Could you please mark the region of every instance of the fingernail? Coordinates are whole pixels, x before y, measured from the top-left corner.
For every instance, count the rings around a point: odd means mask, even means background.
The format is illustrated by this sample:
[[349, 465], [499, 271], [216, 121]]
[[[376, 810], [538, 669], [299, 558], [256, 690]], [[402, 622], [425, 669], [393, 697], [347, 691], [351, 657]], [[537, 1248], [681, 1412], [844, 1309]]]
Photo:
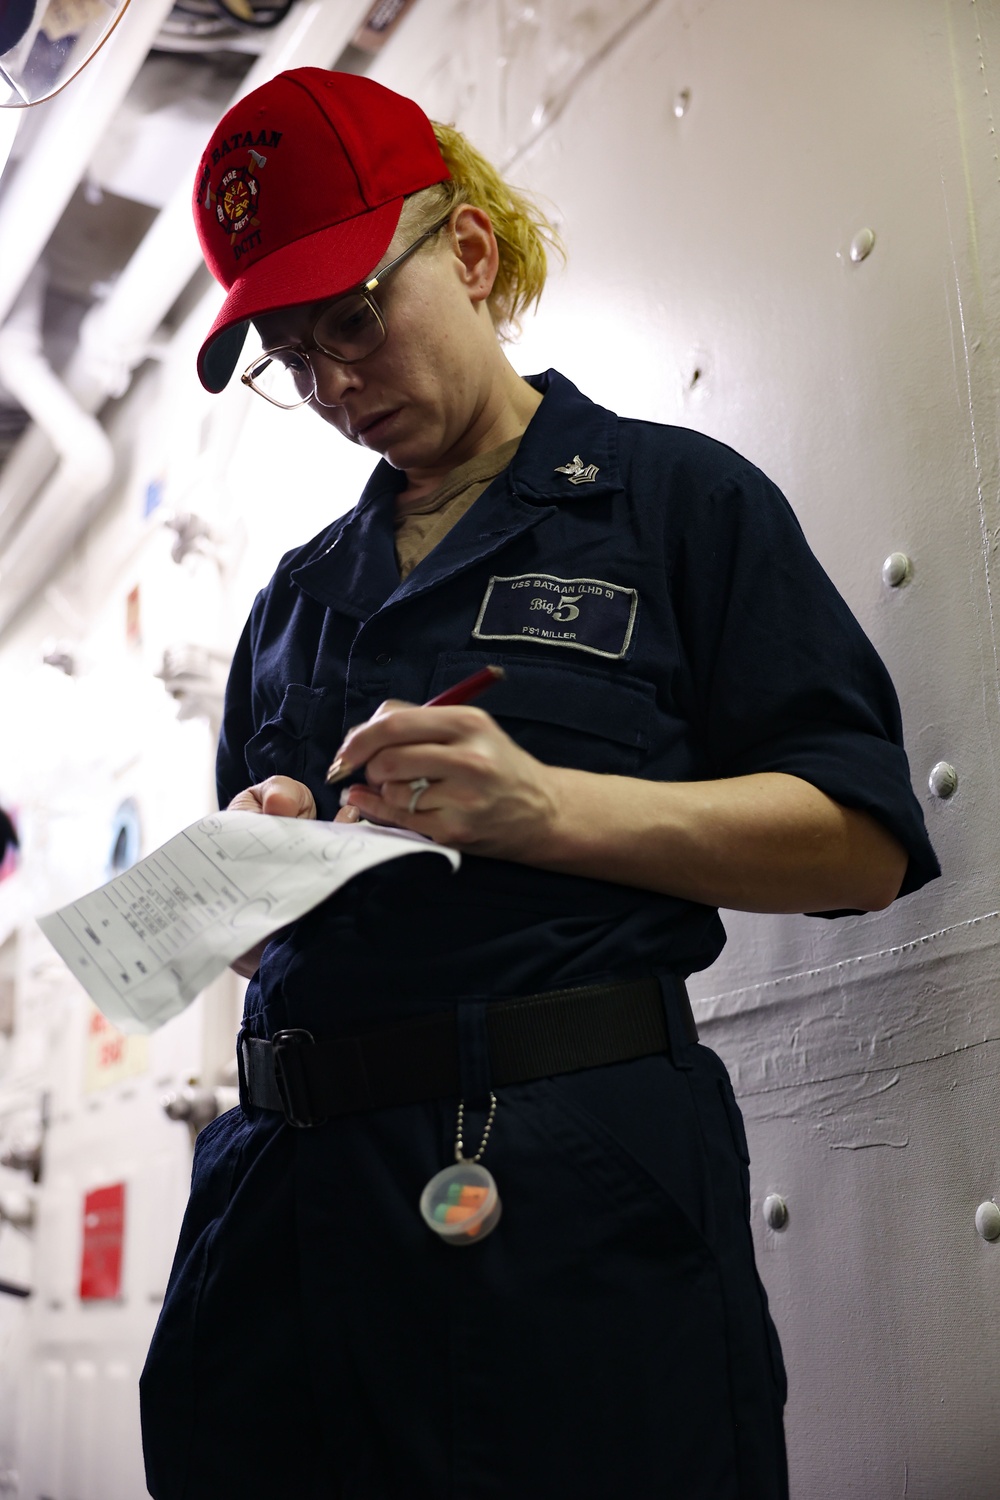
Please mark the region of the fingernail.
[[339, 796], [339, 804], [342, 809], [352, 805], [349, 801], [350, 787], [346, 787], [341, 792]]
[[328, 768], [325, 779], [327, 785], [341, 778], [348, 773], [351, 768], [347, 765], [342, 757], [338, 755]]
[[350, 821], [354, 822], [360, 820], [361, 816], [360, 810], [354, 805], [348, 804], [345, 808], [345, 817], [344, 821]]

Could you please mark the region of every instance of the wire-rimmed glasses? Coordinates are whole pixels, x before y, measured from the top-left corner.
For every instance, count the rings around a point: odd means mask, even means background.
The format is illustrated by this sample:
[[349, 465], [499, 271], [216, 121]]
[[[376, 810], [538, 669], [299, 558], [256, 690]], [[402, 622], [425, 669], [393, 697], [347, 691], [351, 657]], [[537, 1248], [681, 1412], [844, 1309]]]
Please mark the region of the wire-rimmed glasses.
[[355, 291], [341, 295], [322, 309], [315, 322], [309, 340], [303, 345], [280, 346], [265, 351], [247, 366], [241, 376], [242, 383], [271, 403], [283, 409], [295, 409], [317, 397], [317, 384], [312, 355], [317, 351], [343, 364], [357, 363], [385, 343], [387, 332], [384, 316], [373, 295], [389, 273], [396, 269], [424, 243], [443, 228], [450, 218], [450, 212], [418, 237], [414, 242]]

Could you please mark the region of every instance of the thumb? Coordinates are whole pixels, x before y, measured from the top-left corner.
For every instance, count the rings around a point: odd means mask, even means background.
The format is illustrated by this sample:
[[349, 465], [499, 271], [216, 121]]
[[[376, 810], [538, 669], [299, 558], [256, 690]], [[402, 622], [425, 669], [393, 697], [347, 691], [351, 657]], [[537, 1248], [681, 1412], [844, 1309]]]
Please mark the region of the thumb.
[[269, 779], [257, 789], [260, 793], [261, 811], [266, 814], [295, 818], [315, 819], [317, 815], [316, 805], [311, 790], [302, 783], [287, 777], [276, 776]]

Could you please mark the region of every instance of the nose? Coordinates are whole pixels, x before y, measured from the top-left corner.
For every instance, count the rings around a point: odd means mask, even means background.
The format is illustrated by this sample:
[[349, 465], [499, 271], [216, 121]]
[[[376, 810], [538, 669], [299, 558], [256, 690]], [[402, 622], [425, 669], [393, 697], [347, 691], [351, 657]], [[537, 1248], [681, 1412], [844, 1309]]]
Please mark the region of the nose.
[[314, 349], [308, 354], [314, 375], [316, 398], [318, 404], [324, 407], [335, 407], [343, 405], [345, 397], [349, 392], [360, 390], [363, 386], [363, 380], [356, 365], [343, 363], [319, 349]]

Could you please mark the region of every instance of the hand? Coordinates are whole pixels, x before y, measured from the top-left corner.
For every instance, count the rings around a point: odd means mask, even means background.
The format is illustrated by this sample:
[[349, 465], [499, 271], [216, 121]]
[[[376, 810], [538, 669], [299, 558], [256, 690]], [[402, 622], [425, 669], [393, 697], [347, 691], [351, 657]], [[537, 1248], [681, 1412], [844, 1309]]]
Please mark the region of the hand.
[[[389, 699], [370, 720], [351, 731], [337, 753], [346, 763], [365, 767], [366, 783], [354, 783], [342, 793], [342, 812], [353, 810], [370, 821], [398, 826], [478, 854], [533, 863], [533, 851], [544, 846], [545, 831], [553, 812], [552, 769], [522, 750], [485, 711], [471, 706], [424, 708]], [[419, 798], [414, 812], [408, 811], [413, 794], [410, 782], [424, 777], [432, 784]]]
[[[347, 764], [366, 767], [367, 781], [347, 788], [344, 802], [374, 820], [392, 823], [469, 851], [563, 873], [612, 882], [704, 904], [761, 912], [814, 912], [881, 909], [895, 898], [906, 871], [907, 853], [892, 834], [867, 812], [842, 806], [808, 782], [791, 774], [764, 772], [711, 781], [662, 782], [548, 766], [522, 751], [485, 712], [472, 706], [421, 708], [390, 700], [347, 737], [340, 753]], [[410, 814], [411, 781], [425, 777], [431, 783]]]
[[316, 804], [312, 793], [306, 785], [289, 777], [274, 776], [239, 793], [230, 803], [227, 811], [244, 811], [297, 818], [315, 819], [317, 815]]
[[[317, 811], [313, 794], [305, 784], [285, 776], [274, 776], [239, 793], [230, 803], [227, 811], [243, 811], [296, 818], [316, 819]], [[266, 945], [276, 934], [272, 934], [231, 963], [230, 967], [243, 978], [251, 978], [258, 968]]]

